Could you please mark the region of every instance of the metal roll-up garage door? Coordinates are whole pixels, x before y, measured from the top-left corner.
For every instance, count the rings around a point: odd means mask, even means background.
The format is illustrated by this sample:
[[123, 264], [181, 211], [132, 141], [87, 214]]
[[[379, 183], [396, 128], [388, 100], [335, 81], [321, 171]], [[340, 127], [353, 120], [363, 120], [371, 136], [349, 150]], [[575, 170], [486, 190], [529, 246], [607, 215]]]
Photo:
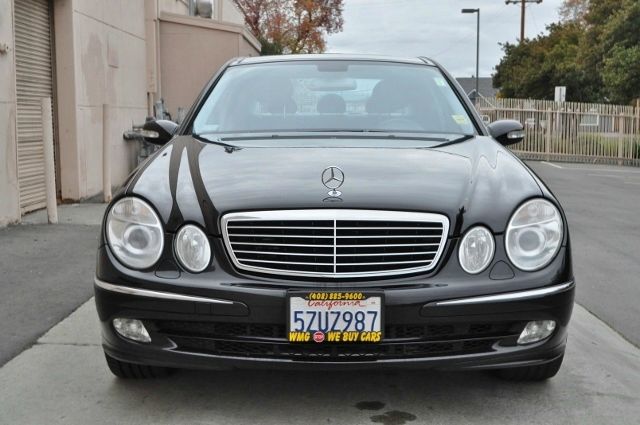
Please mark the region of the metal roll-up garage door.
[[23, 214], [46, 206], [45, 179], [41, 116], [41, 98], [46, 97], [53, 97], [53, 83], [50, 4], [48, 0], [14, 0], [14, 9], [17, 105], [17, 133], [18, 175], [20, 198], [20, 206]]

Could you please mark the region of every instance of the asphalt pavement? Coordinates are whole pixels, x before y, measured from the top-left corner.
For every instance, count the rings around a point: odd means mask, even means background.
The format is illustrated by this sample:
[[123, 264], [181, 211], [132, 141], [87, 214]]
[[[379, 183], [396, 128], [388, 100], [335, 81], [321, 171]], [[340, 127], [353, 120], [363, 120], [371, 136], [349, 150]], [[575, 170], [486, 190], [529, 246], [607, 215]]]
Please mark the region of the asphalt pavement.
[[89, 301], [30, 348], [0, 369], [0, 424], [156, 424], [263, 424], [267, 425], [304, 424], [383, 424], [387, 425], [418, 424], [614, 424], [618, 425], [637, 424], [640, 417], [640, 350], [579, 306], [575, 307], [564, 365], [555, 379], [541, 383], [515, 383], [502, 381], [485, 372], [409, 371], [369, 371], [343, 373], [260, 371], [180, 371], [165, 379], [136, 381], [116, 379], [108, 371], [100, 345], [98, 322], [93, 301]]
[[0, 230], [0, 330], [3, 336], [0, 352], [0, 367], [0, 424], [182, 424], [372, 424], [475, 424], [479, 423], [548, 424], [640, 424], [640, 292], [640, 226], [637, 219], [640, 202], [640, 168], [535, 162], [529, 164], [558, 196], [567, 213], [571, 230], [578, 304], [574, 310], [564, 365], [555, 379], [542, 383], [509, 383], [482, 372], [414, 371], [384, 371], [337, 373], [254, 371], [232, 371], [218, 372], [180, 371], [166, 379], [146, 381], [120, 381], [109, 373], [101, 350], [97, 316], [91, 295], [95, 256], [103, 205], [63, 206], [59, 226], [44, 225], [44, 212], [25, 217], [25, 225]]
[[105, 207], [101, 204], [84, 204], [80, 205], [64, 205], [59, 208], [59, 225], [46, 225], [46, 212], [42, 211], [25, 216], [23, 224], [0, 229], [0, 333], [2, 340], [0, 347], [0, 366], [32, 344], [42, 335], [93, 295], [93, 280], [98, 239], [100, 229], [99, 224]]
[[569, 222], [574, 268], [577, 286], [576, 301], [619, 332], [636, 346], [640, 346], [640, 168], [596, 165], [540, 162], [529, 162], [530, 167], [541, 177], [559, 199], [565, 210]]

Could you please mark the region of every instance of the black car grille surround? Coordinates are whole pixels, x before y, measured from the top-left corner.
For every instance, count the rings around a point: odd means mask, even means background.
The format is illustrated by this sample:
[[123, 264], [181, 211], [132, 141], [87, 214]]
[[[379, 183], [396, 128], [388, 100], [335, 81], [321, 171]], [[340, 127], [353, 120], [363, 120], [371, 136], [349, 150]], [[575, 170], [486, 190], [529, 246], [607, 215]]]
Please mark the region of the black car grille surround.
[[[385, 340], [435, 340], [502, 336], [510, 334], [519, 334], [524, 326], [522, 322], [499, 322], [495, 323], [408, 324], [397, 325], [387, 324], [384, 331]], [[171, 320], [158, 320], [153, 322], [153, 326], [159, 333], [174, 335], [203, 337], [236, 338], [244, 338], [257, 339], [261, 338], [286, 339], [286, 326], [282, 324], [265, 324], [222, 322], [202, 322]]]
[[235, 266], [241, 270], [287, 276], [310, 276], [334, 278], [389, 276], [429, 271], [435, 267], [446, 242], [449, 225], [447, 217], [439, 214], [372, 210], [321, 209], [317, 210], [282, 210], [227, 214], [221, 219], [225, 245]]
[[259, 358], [278, 358], [320, 361], [334, 361], [390, 359], [415, 358], [472, 354], [492, 351], [492, 347], [499, 339], [491, 338], [472, 340], [433, 342], [362, 344], [318, 344], [312, 343], [298, 344], [228, 340], [220, 340], [192, 337], [171, 337], [179, 351], [193, 352], [224, 356]]
[[175, 350], [225, 356], [257, 358], [275, 358], [295, 360], [332, 361], [366, 360], [447, 356], [491, 352], [495, 343], [506, 338], [516, 338], [524, 326], [524, 322], [474, 323], [419, 324], [385, 325], [384, 341], [379, 344], [341, 344], [289, 343], [286, 339], [286, 329], [284, 325], [276, 324], [263, 324], [216, 322], [199, 322], [158, 320], [149, 323], [150, 329], [171, 339], [176, 345]]

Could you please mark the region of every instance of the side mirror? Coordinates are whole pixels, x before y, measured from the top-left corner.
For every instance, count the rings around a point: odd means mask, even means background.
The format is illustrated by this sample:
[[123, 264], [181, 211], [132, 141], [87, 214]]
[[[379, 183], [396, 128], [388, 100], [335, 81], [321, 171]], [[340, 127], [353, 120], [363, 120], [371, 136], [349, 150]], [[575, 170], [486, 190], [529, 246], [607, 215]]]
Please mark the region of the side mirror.
[[169, 120], [154, 120], [152, 119], [144, 123], [141, 134], [146, 142], [158, 145], [164, 145], [172, 139], [179, 125]]
[[487, 127], [492, 137], [502, 145], [506, 146], [521, 142], [524, 138], [525, 134], [523, 125], [519, 122], [514, 120], [499, 120], [488, 125]]

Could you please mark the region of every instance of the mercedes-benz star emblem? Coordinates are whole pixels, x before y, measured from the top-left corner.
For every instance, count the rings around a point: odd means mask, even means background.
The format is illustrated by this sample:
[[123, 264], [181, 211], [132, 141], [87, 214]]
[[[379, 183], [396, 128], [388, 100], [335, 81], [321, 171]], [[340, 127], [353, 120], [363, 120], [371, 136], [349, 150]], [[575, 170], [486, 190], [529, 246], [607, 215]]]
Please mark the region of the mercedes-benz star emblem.
[[322, 175], [322, 182], [327, 188], [332, 189], [327, 193], [332, 197], [337, 197], [341, 195], [341, 191], [336, 190], [343, 185], [345, 177], [343, 171], [339, 168], [335, 166], [329, 166], [323, 170]]

